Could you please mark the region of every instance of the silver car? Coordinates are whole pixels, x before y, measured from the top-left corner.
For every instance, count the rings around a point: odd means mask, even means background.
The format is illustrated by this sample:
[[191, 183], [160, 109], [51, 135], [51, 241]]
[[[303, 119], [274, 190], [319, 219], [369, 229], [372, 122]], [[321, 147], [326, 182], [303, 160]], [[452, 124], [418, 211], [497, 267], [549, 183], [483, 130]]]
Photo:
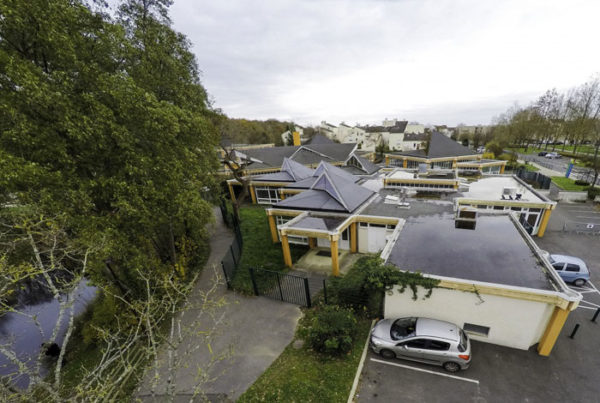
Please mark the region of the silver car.
[[471, 360], [471, 348], [469, 339], [463, 330], [451, 323], [427, 318], [407, 317], [396, 319], [385, 319], [378, 322], [371, 331], [370, 344], [372, 350], [386, 358], [400, 358], [430, 364], [442, 366], [447, 372], [455, 372], [468, 368]]

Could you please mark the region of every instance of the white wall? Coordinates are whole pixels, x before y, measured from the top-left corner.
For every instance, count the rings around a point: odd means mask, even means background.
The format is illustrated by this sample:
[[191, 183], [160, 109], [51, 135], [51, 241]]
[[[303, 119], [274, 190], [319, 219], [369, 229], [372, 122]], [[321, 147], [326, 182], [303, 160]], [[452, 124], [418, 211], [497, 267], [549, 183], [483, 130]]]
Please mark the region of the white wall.
[[555, 306], [549, 304], [493, 295], [481, 294], [481, 300], [475, 293], [439, 288], [435, 288], [430, 298], [422, 299], [427, 291], [419, 286], [418, 300], [412, 301], [412, 291], [408, 288], [401, 294], [397, 288], [392, 295], [385, 295], [385, 317], [390, 318], [412, 316], [419, 316], [451, 322], [463, 327], [465, 322], [490, 328], [488, 338], [469, 334], [472, 339], [520, 349], [528, 349], [540, 340]]

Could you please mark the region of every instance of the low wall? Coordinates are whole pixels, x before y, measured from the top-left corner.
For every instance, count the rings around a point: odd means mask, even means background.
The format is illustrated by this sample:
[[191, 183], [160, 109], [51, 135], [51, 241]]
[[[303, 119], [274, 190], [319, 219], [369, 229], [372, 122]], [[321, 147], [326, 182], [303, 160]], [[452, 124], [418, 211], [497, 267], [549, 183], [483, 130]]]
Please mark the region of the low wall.
[[483, 294], [440, 288], [434, 288], [432, 294], [429, 298], [423, 298], [427, 291], [419, 287], [417, 300], [412, 299], [413, 295], [411, 290], [407, 287], [403, 294], [396, 289], [391, 295], [385, 295], [385, 318], [392, 318], [416, 316], [448, 321], [462, 327], [467, 323], [488, 327], [489, 331], [487, 336], [479, 336], [469, 333], [470, 337], [475, 340], [526, 350], [539, 341], [553, 312], [554, 306], [549, 304], [501, 296]]
[[574, 202], [581, 201], [586, 202], [588, 195], [587, 191], [582, 191], [578, 192], [574, 191], [563, 191], [559, 190], [559, 191], [552, 194], [552, 198], [557, 201]]

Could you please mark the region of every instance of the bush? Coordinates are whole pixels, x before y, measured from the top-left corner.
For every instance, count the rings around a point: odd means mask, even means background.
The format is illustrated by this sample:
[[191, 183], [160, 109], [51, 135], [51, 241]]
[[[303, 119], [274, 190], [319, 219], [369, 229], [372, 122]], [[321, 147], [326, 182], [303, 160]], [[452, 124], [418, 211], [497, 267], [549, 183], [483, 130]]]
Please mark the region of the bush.
[[591, 184], [584, 180], [575, 180], [575, 185], [584, 186], [588, 186]]
[[307, 343], [313, 350], [330, 355], [341, 355], [349, 353], [352, 349], [353, 339], [357, 322], [351, 310], [329, 305], [309, 311], [304, 321], [305, 326], [300, 329], [300, 336], [304, 338]]
[[587, 188], [588, 195], [588, 199], [593, 200], [594, 200], [596, 196], [600, 196], [600, 188], [598, 187], [591, 186]]

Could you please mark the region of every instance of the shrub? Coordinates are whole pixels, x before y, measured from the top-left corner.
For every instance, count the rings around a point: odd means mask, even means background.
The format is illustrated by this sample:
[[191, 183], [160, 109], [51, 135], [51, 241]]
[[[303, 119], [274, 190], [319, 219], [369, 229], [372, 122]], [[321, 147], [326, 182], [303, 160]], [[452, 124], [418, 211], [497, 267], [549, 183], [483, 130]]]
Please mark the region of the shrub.
[[600, 188], [598, 187], [591, 186], [587, 188], [588, 195], [588, 199], [592, 199], [591, 200], [595, 199], [595, 197], [600, 195]]
[[591, 184], [584, 180], [575, 180], [575, 185], [584, 186], [588, 186]]
[[355, 332], [357, 322], [352, 311], [336, 306], [327, 305], [323, 307], [308, 311], [307, 316], [304, 321], [305, 325], [300, 331], [300, 336], [304, 338], [307, 343], [313, 350], [330, 355], [341, 355], [350, 352], [353, 342], [353, 335]]

